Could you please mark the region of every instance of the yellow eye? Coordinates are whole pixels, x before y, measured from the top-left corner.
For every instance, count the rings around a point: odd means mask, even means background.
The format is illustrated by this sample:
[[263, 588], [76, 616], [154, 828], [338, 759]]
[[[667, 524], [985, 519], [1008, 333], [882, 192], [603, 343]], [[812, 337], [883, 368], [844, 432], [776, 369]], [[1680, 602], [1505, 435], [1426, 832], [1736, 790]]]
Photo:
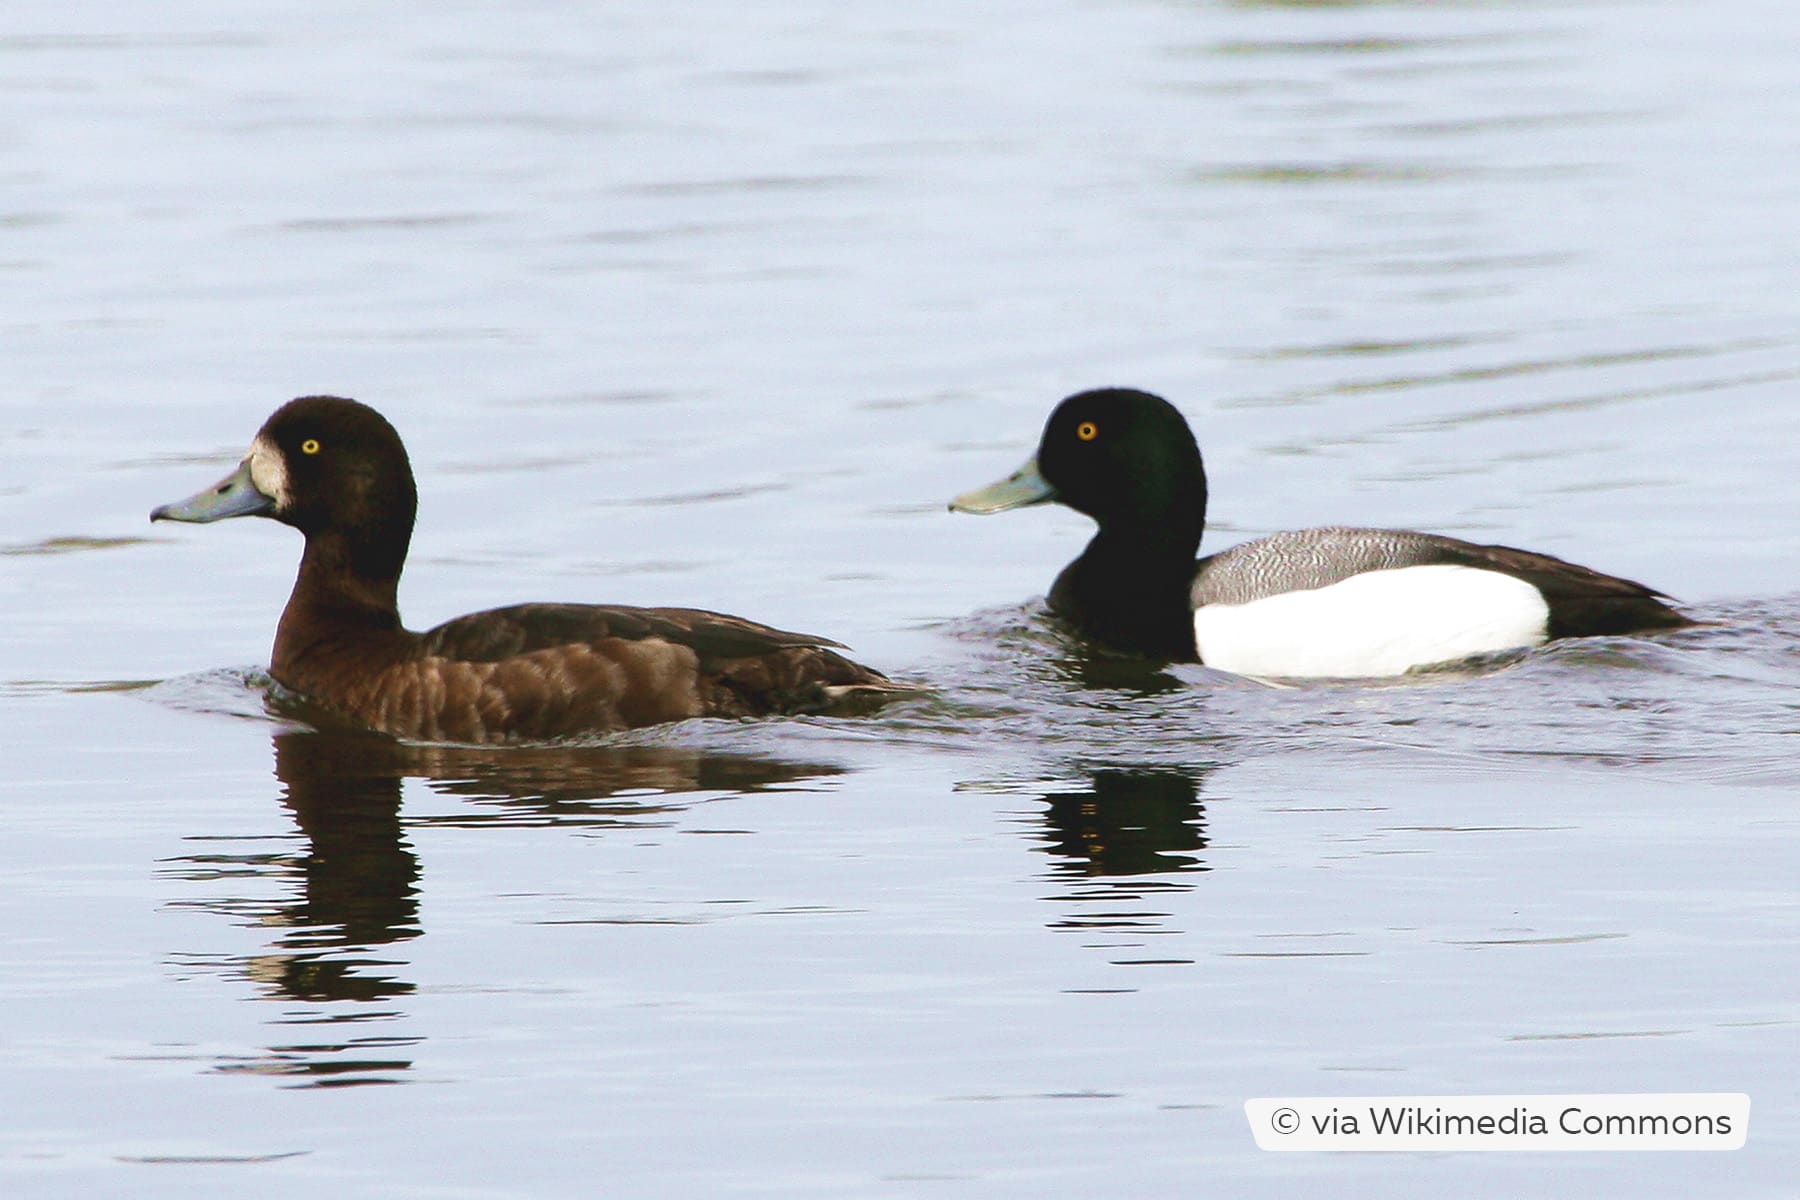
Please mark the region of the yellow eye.
[[1079, 439], [1085, 442], [1091, 442], [1097, 437], [1099, 431], [1097, 425], [1091, 421], [1084, 421], [1076, 428], [1076, 434]]
[[316, 455], [320, 450], [320, 444], [318, 440], [313, 438], [309, 438], [302, 442], [300, 449], [305, 455]]

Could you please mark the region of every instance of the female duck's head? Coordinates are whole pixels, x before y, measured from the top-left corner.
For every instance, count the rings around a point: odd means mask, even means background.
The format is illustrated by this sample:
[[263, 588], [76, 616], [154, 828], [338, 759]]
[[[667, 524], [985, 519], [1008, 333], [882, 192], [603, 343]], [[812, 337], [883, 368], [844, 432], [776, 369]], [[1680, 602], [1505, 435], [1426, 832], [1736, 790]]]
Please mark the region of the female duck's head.
[[397, 576], [406, 556], [417, 508], [416, 488], [405, 448], [394, 428], [376, 411], [353, 400], [314, 395], [287, 402], [265, 422], [236, 471], [221, 482], [184, 500], [155, 509], [151, 518], [200, 523], [242, 516], [267, 516], [299, 529], [309, 540], [339, 540], [355, 573], [372, 577]]

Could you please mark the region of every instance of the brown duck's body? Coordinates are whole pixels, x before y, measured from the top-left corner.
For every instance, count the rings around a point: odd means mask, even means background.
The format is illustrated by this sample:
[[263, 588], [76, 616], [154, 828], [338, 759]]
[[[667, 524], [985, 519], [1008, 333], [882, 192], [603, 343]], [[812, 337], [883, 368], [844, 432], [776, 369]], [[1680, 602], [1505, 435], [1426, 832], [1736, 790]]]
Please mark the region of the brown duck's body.
[[834, 652], [837, 643], [703, 610], [531, 603], [462, 616], [421, 634], [404, 628], [395, 600], [417, 506], [411, 470], [397, 433], [373, 410], [347, 399], [309, 396], [283, 406], [265, 424], [236, 475], [186, 501], [156, 509], [152, 519], [208, 521], [239, 515], [268, 515], [300, 529], [307, 541], [294, 589], [278, 627], [270, 672], [283, 686], [371, 728], [406, 739], [470, 743], [533, 742], [699, 717], [749, 717], [823, 710], [851, 698], [913, 690]]
[[578, 732], [605, 732], [697, 717], [749, 717], [822, 710], [852, 691], [893, 689], [887, 678], [836, 653], [821, 639], [788, 633], [729, 616], [696, 610], [531, 604], [463, 616], [421, 634], [373, 621], [358, 630], [340, 618], [326, 620], [291, 602], [278, 632], [270, 673], [283, 685], [375, 729], [414, 740], [477, 743], [548, 740]]

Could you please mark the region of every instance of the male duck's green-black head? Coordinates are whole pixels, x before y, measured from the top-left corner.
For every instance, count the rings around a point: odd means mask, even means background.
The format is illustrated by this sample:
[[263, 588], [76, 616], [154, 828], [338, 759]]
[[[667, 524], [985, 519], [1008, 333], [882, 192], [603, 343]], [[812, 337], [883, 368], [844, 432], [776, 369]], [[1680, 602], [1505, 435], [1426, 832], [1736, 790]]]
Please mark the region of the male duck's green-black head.
[[1190, 597], [1195, 555], [1204, 528], [1206, 485], [1201, 455], [1186, 421], [1174, 407], [1157, 396], [1131, 389], [1102, 389], [1071, 395], [1056, 408], [1046, 424], [1036, 456], [1010, 478], [956, 498], [952, 510], [987, 513], [1056, 500], [1093, 518], [1100, 527], [1081, 556], [1061, 571], [1049, 593], [1049, 608], [1091, 636], [1118, 649], [1167, 659], [1192, 660], [1196, 655]]
[[203, 523], [237, 516], [268, 516], [299, 529], [310, 540], [340, 540], [352, 571], [369, 577], [397, 576], [407, 551], [417, 506], [416, 488], [404, 446], [395, 430], [378, 412], [353, 400], [313, 395], [288, 402], [267, 419], [237, 470], [219, 483], [187, 499], [154, 509], [150, 519]]
[[1114, 388], [1082, 392], [1064, 399], [1048, 419], [1035, 457], [1007, 479], [960, 496], [951, 502], [952, 510], [984, 514], [1050, 501], [1060, 502], [1097, 520], [1103, 532], [1156, 535], [1197, 545], [1204, 522], [1206, 483], [1201, 456], [1189, 426], [1178, 410], [1161, 398], [1139, 390]]

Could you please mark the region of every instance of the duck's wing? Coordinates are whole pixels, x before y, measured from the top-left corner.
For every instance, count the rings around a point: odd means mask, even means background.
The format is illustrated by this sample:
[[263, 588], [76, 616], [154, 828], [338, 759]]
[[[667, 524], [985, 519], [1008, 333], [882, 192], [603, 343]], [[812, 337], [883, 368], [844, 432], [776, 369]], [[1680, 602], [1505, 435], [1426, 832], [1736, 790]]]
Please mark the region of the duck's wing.
[[1596, 636], [1692, 626], [1697, 623], [1673, 607], [1669, 595], [1635, 581], [1610, 575], [1546, 554], [1500, 545], [1473, 544], [1446, 538], [1454, 562], [1513, 576], [1533, 585], [1544, 597], [1549, 609], [1548, 637]]
[[841, 648], [840, 643], [822, 637], [786, 631], [730, 615], [696, 609], [537, 603], [490, 610], [458, 617], [420, 635], [426, 654], [459, 661], [490, 662], [556, 647], [618, 640], [629, 641], [658, 640], [689, 647], [704, 664], [803, 647]]

